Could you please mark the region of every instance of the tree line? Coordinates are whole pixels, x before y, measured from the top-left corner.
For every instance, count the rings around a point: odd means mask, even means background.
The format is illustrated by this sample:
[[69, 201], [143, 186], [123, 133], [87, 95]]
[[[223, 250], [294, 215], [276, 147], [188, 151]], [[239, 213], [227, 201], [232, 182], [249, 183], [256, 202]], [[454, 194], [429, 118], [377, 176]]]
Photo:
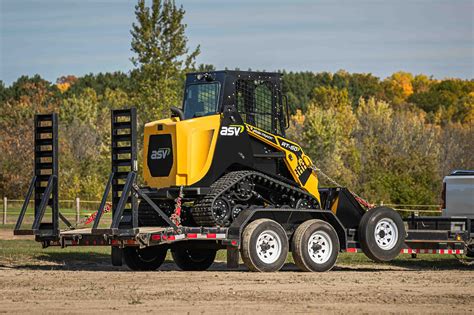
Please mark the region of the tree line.
[[[373, 202], [413, 204], [435, 204], [439, 202], [442, 178], [454, 169], [474, 169], [474, 81], [453, 78], [441, 79], [399, 71], [383, 80], [369, 73], [351, 73], [341, 70], [335, 73], [323, 72], [283, 72], [283, 91], [288, 97], [291, 110], [291, 124], [286, 136], [302, 145], [317, 166], [340, 182]], [[213, 70], [213, 65], [197, 65], [195, 61], [200, 52], [199, 46], [193, 49], [188, 47], [183, 18], [185, 11], [170, 1], [153, 0], [150, 6], [140, 0], [135, 7], [136, 21], [132, 27], [133, 70], [127, 73], [121, 72], [90, 74], [78, 77], [68, 74], [51, 83], [38, 75], [20, 77], [8, 87], [0, 80], [0, 193], [11, 198], [21, 198], [27, 189], [33, 165], [33, 117], [35, 113], [58, 112], [60, 117], [60, 197], [69, 199], [78, 196], [89, 199], [99, 199], [110, 171], [110, 109], [134, 106], [138, 108], [140, 141], [144, 123], [168, 116], [170, 106], [181, 105], [185, 72]], [[321, 185], [329, 184], [322, 179]]]

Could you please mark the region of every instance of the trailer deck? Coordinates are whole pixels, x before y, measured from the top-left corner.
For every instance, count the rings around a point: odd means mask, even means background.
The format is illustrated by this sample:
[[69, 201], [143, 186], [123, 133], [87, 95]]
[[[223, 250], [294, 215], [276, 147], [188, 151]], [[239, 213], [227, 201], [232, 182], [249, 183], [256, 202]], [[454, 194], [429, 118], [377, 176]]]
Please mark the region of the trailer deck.
[[[65, 230], [60, 232], [58, 241], [51, 241], [47, 246], [116, 246], [120, 247], [127, 246], [140, 246], [142, 247], [176, 243], [180, 241], [197, 241], [202, 240], [219, 242], [223, 248], [228, 247], [238, 247], [241, 240], [237, 237], [229, 237], [229, 228], [195, 227], [180, 227], [177, 232], [173, 228], [167, 227], [141, 227], [134, 230], [133, 233], [125, 232], [115, 236], [106, 233], [108, 230], [94, 230], [91, 228], [85, 228], [70, 230]], [[465, 238], [467, 234], [464, 230], [457, 233], [450, 233], [449, 231], [429, 230], [424, 230], [422, 235], [419, 230], [413, 230], [407, 229], [408, 236], [401, 254], [440, 254], [461, 255], [465, 253]], [[349, 242], [347, 248], [342, 251], [352, 253], [362, 252], [358, 242]], [[441, 232], [448, 237], [441, 239], [428, 239], [439, 234]], [[472, 234], [468, 237], [472, 238]]]
[[[131, 233], [128, 232], [117, 235], [108, 234], [103, 231], [97, 231], [90, 228], [85, 228], [73, 230], [68, 230], [60, 232], [59, 239], [57, 245], [66, 246], [129, 246], [133, 245], [144, 247], [165, 244], [169, 244], [177, 241], [194, 240], [220, 240], [227, 245], [238, 246], [238, 240], [227, 238], [228, 228], [222, 228], [186, 227], [181, 227], [176, 232], [173, 228], [167, 227], [141, 227], [136, 229]], [[50, 245], [56, 245], [55, 243]]]

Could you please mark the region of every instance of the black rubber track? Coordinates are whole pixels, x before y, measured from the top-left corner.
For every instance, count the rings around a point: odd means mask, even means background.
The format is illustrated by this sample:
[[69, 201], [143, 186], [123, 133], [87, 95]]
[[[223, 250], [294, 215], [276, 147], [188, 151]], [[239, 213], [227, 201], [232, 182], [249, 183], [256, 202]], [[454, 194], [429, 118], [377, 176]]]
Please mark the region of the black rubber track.
[[[218, 224], [214, 218], [212, 211], [213, 204], [217, 198], [229, 190], [239, 182], [246, 178], [250, 178], [254, 183], [270, 189], [276, 193], [282, 193], [291, 194], [293, 198], [298, 199], [305, 198], [303, 199], [314, 200], [314, 197], [305, 191], [276, 179], [258, 172], [252, 171], [236, 171], [228, 173], [211, 185], [209, 193], [202, 199], [196, 202], [193, 208], [192, 213], [194, 219], [199, 226], [216, 226]], [[268, 198], [266, 195], [262, 197]]]
[[[141, 200], [138, 207], [138, 214], [139, 226], [166, 226], [167, 224], [151, 206], [145, 201]], [[160, 209], [164, 211], [169, 216], [171, 215], [171, 211], [166, 207], [160, 207]], [[152, 200], [159, 205], [164, 202], [158, 200]]]

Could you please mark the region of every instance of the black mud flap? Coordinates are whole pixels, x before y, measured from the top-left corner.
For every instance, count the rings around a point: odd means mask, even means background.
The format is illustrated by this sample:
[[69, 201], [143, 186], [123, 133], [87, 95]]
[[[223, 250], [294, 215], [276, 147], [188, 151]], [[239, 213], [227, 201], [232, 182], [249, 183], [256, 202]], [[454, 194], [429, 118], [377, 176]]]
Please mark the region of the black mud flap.
[[111, 249], [111, 262], [113, 266], [122, 266], [123, 251], [122, 248], [120, 248], [116, 246], [112, 246]]

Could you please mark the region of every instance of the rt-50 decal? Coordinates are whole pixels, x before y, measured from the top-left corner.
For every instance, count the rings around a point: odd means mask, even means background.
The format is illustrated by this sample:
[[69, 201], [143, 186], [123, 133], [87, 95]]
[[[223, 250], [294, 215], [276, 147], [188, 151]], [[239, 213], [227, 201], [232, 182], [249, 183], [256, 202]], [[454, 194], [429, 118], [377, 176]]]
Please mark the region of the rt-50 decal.
[[221, 128], [220, 135], [225, 136], [238, 136], [244, 131], [245, 127], [242, 125], [230, 125], [228, 126], [224, 126]]
[[279, 139], [280, 144], [282, 147], [294, 152], [298, 152], [302, 149], [300, 147], [294, 144], [291, 144], [283, 140]]

